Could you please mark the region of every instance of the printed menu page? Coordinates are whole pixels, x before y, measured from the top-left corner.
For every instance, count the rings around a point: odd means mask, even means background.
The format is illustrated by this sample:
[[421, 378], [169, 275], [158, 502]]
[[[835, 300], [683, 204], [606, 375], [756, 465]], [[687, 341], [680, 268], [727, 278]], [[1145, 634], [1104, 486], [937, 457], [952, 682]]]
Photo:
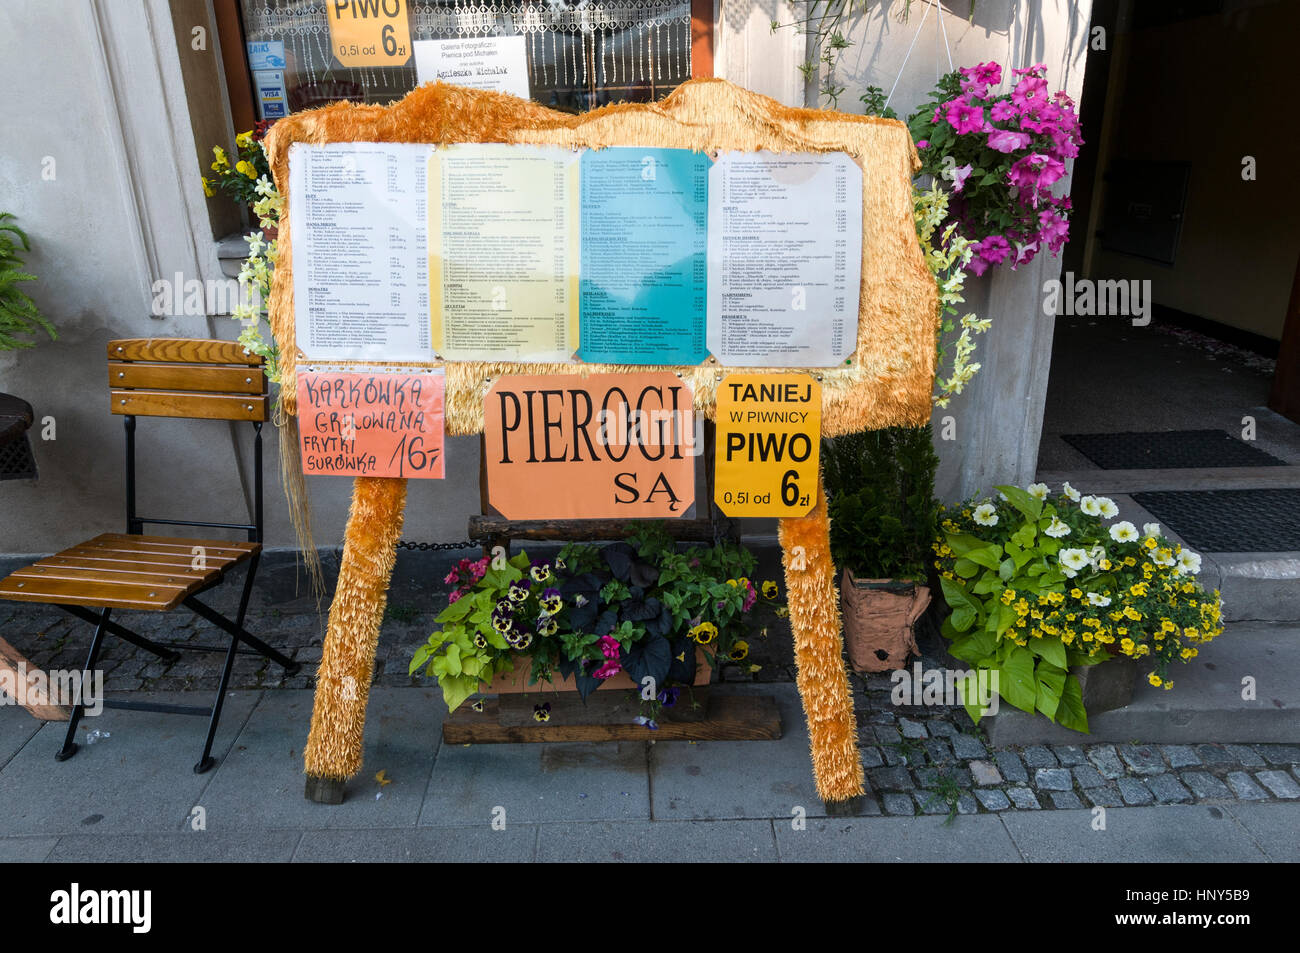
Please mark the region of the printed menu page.
[[862, 206], [862, 172], [845, 153], [811, 154], [724, 153], [710, 170], [708, 201], [708, 347], [723, 366], [826, 367], [843, 364], [856, 350], [861, 264]]
[[613, 148], [584, 152], [581, 162], [580, 358], [584, 361], [620, 364], [694, 365], [707, 358], [705, 316], [707, 195], [709, 160], [705, 154], [681, 149]]
[[426, 145], [351, 143], [320, 145], [294, 143], [290, 150], [290, 220], [294, 251], [294, 304], [297, 346], [311, 360], [430, 361], [433, 357], [429, 319], [429, 280], [426, 244]]
[[569, 362], [578, 344], [578, 277], [575, 266], [578, 237], [578, 154], [560, 147], [493, 144], [466, 144], [437, 148], [428, 159], [428, 270], [434, 347], [445, 360], [460, 361]]

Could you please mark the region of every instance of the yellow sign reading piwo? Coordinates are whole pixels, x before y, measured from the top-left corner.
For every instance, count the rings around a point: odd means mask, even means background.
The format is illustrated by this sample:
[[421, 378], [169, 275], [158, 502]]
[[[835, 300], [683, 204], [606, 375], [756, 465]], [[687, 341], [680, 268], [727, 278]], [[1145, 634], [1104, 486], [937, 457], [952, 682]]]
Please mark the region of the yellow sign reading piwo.
[[727, 377], [718, 389], [715, 465], [715, 501], [726, 515], [734, 517], [796, 517], [806, 515], [816, 503], [819, 481], [819, 457], [821, 410], [820, 384], [805, 374], [738, 374]]
[[412, 49], [406, 0], [325, 0], [332, 52], [340, 65], [347, 68], [370, 67], [401, 67], [411, 58]]

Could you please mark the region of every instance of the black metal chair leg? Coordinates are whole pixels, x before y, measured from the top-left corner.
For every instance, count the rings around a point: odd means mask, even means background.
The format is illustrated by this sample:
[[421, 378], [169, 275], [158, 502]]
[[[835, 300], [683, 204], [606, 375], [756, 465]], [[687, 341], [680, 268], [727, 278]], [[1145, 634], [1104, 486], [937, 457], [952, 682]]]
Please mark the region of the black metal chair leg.
[[[106, 628], [109, 623], [110, 608], [104, 607], [100, 613], [83, 673], [82, 685], [91, 684], [91, 674], [96, 662]], [[57, 761], [62, 762], [72, 757], [78, 749], [75, 739], [76, 731], [84, 711], [80, 693], [73, 706], [63, 746], [55, 755]]]
[[287, 675], [293, 676], [300, 670], [301, 665], [246, 631], [241, 624], [236, 624], [224, 616], [200, 602], [192, 596], [186, 599], [183, 604], [200, 616], [228, 634], [235, 636], [242, 642], [263, 656], [283, 667]]
[[[203, 752], [199, 762], [194, 765], [194, 773], [201, 774], [211, 769], [215, 763], [211, 753], [224, 703], [225, 696], [231, 676], [240, 638], [235, 632], [230, 632], [230, 643], [213, 706]], [[256, 570], [260, 559], [260, 554], [255, 554], [249, 563], [237, 615], [232, 627], [238, 632], [242, 631]]]

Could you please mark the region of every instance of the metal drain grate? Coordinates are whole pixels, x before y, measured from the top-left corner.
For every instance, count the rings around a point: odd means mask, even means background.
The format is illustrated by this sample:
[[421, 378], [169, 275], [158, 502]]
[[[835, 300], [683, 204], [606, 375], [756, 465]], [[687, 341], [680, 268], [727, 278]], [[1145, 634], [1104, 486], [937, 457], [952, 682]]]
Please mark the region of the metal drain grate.
[[1135, 432], [1065, 435], [1061, 438], [1074, 447], [1103, 469], [1176, 469], [1267, 466], [1287, 466], [1286, 462], [1235, 438], [1223, 430], [1191, 430], [1142, 433]]
[[1194, 549], [1204, 552], [1283, 552], [1300, 551], [1300, 489], [1252, 489], [1248, 490], [1183, 491], [1144, 492], [1132, 495], [1135, 501], [1181, 537]]
[[36, 465], [27, 433], [0, 446], [0, 480], [23, 479], [37, 478]]

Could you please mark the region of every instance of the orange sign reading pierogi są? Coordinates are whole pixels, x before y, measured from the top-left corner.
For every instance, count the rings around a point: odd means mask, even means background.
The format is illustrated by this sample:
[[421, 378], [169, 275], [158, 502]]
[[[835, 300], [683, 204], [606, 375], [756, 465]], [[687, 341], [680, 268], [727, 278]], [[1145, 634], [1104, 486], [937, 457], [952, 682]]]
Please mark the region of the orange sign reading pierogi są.
[[498, 379], [485, 398], [485, 452], [489, 503], [507, 519], [616, 518], [673, 518], [685, 516], [694, 501], [694, 461], [700, 450], [695, 436], [691, 389], [673, 373], [507, 376]]

